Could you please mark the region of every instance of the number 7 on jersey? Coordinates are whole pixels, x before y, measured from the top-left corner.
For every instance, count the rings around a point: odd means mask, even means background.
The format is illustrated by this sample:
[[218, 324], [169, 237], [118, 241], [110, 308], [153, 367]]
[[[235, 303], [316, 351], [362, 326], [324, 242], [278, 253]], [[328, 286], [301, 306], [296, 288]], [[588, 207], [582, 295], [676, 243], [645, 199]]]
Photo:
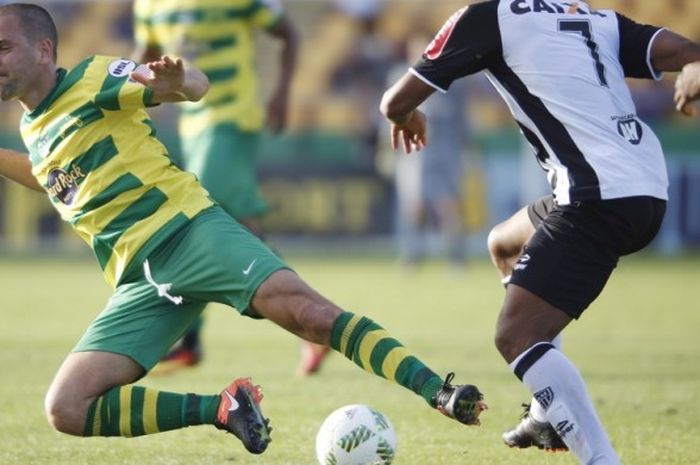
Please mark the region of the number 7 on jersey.
[[558, 20], [558, 28], [559, 32], [570, 33], [577, 33], [582, 35], [593, 59], [598, 79], [601, 86], [608, 87], [606, 76], [605, 67], [601, 60], [598, 51], [598, 44], [593, 40], [591, 22], [584, 20]]

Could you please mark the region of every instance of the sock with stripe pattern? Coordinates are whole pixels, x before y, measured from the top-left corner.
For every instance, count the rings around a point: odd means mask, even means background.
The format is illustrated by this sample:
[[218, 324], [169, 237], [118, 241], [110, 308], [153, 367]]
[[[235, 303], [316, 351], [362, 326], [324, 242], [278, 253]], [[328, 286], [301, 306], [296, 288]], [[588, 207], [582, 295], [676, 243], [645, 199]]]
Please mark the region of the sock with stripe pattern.
[[331, 342], [331, 347], [342, 354], [363, 369], [371, 373], [396, 383], [410, 390], [424, 398], [433, 407], [433, 398], [442, 386], [443, 382], [441, 378], [424, 364], [397, 340], [390, 336], [388, 332], [370, 319], [347, 312], [343, 312], [335, 321], [332, 329]]
[[172, 430], [200, 424], [214, 424], [220, 399], [220, 395], [201, 395], [165, 392], [133, 385], [113, 387], [94, 400], [88, 410], [83, 436], [117, 436], [132, 437]]

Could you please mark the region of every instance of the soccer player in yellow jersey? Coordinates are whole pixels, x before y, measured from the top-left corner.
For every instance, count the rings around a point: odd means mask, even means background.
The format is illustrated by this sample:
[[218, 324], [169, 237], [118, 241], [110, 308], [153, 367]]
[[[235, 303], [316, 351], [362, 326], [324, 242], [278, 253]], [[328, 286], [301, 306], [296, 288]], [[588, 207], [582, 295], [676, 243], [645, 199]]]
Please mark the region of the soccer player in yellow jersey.
[[[179, 130], [183, 155], [182, 164], [185, 169], [196, 174], [200, 182], [226, 211], [260, 238], [259, 217], [268, 210], [258, 188], [255, 165], [264, 124], [274, 134], [286, 127], [289, 90], [295, 66], [297, 50], [297, 33], [278, 0], [136, 0], [133, 5], [136, 49], [134, 53], [136, 62], [156, 61], [163, 54], [181, 57], [205, 73], [210, 81], [210, 91], [198, 102], [184, 102], [181, 106]], [[278, 78], [265, 112], [259, 99], [258, 76], [255, 67], [255, 33], [261, 29], [281, 42]], [[198, 319], [165, 358], [161, 368], [194, 365], [202, 358], [201, 332], [202, 320]], [[300, 365], [300, 373], [305, 374], [317, 369], [324, 351], [309, 343], [302, 353], [306, 355]]]
[[[286, 127], [288, 96], [297, 55], [297, 34], [278, 0], [135, 0], [133, 8], [136, 49], [134, 55], [138, 62], [154, 61], [164, 54], [180, 57], [206, 74], [210, 83], [210, 90], [199, 102], [185, 102], [180, 107], [179, 131], [182, 143], [184, 168], [196, 174], [201, 183], [227, 212], [255, 233], [260, 231], [256, 219], [268, 209], [258, 190], [254, 165], [260, 142], [261, 132], [265, 124], [274, 134]], [[259, 99], [258, 78], [255, 66], [255, 32], [262, 29], [281, 42], [278, 79], [265, 112]]]
[[71, 70], [56, 68], [57, 31], [49, 14], [41, 6], [17, 3], [0, 6], [0, 100], [18, 100], [25, 110], [20, 129], [30, 156], [0, 148], [0, 175], [47, 194], [61, 215], [92, 248], [108, 282], [114, 287], [114, 294], [60, 367], [46, 395], [45, 408], [49, 422], [59, 431], [76, 436], [138, 436], [207, 423], [237, 436], [250, 453], [263, 453], [270, 442], [268, 422], [260, 411], [261, 389], [246, 378], [240, 378], [214, 396], [165, 392], [132, 384], [145, 375], [210, 301], [227, 304], [247, 316], [267, 319], [303, 339], [333, 348], [367, 371], [394, 382], [420, 395], [434, 408], [464, 424], [478, 424], [483, 399], [475, 385], [451, 385], [452, 373], [444, 381], [378, 324], [364, 317], [346, 312], [317, 293], [252, 234], [212, 201], [193, 175], [180, 170], [171, 163], [164, 148], [155, 137], [144, 107], [162, 102], [197, 101], [207, 92], [208, 80], [203, 73], [167, 56], [140, 66], [130, 60], [101, 56], [90, 57]]

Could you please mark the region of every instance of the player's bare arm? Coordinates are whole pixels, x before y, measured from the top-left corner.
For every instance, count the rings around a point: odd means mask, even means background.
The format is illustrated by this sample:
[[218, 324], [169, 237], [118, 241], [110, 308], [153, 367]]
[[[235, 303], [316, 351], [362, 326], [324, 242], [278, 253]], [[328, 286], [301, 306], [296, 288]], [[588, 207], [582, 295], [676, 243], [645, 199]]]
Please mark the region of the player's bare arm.
[[185, 65], [182, 59], [178, 58], [174, 59], [164, 55], [160, 60], [147, 63], [133, 72], [130, 77], [153, 90], [153, 102], [158, 103], [164, 102], [197, 101], [201, 99], [208, 90], [209, 83], [206, 75], [197, 69]]
[[45, 191], [33, 175], [31, 169], [31, 164], [28, 155], [11, 150], [0, 148], [0, 175], [31, 189], [42, 192]]
[[272, 36], [278, 39], [282, 42], [282, 47], [280, 53], [280, 66], [279, 77], [276, 88], [269, 101], [267, 107], [267, 119], [266, 123], [269, 130], [273, 133], [278, 133], [286, 128], [287, 121], [289, 94], [293, 75], [296, 68], [298, 49], [298, 35], [297, 31], [290, 21], [284, 16], [273, 28], [268, 31]]
[[696, 61], [700, 61], [700, 44], [694, 42], [680, 35], [668, 30], [662, 30], [654, 40], [651, 47], [650, 56], [652, 65], [656, 70], [664, 72], [676, 72], [681, 70], [685, 65]]
[[406, 154], [411, 153], [413, 149], [420, 151], [427, 143], [427, 127], [425, 115], [417, 107], [436, 90], [410, 73], [406, 73], [403, 77], [384, 93], [380, 106], [380, 111], [391, 123], [390, 133], [392, 148], [398, 149], [400, 142]]
[[682, 71], [676, 82], [674, 98], [677, 110], [688, 116], [697, 115], [697, 110], [691, 103], [700, 97], [700, 45], [682, 36], [667, 30], [662, 30], [654, 41], [651, 50], [651, 59], [653, 67], [660, 71]]

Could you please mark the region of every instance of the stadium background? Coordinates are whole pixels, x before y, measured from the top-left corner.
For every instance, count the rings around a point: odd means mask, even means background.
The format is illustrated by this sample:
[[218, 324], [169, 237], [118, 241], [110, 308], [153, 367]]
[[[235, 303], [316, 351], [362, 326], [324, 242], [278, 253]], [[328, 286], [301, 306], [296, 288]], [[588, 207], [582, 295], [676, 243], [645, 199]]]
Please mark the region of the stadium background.
[[[264, 192], [273, 209], [264, 222], [273, 242], [283, 250], [337, 246], [345, 251], [352, 244], [373, 252], [389, 254], [393, 252], [392, 237], [396, 213], [391, 158], [402, 156], [386, 149], [387, 136], [378, 111], [379, 98], [386, 87], [388, 69], [402, 62], [407, 39], [416, 33], [433, 35], [447, 16], [465, 2], [446, 0], [344, 0], [285, 0], [284, 5], [301, 34], [301, 50], [291, 98], [290, 129], [283, 135], [267, 139], [259, 165]], [[485, 255], [485, 237], [490, 227], [545, 190], [543, 177], [499, 97], [482, 78], [469, 78], [470, 99], [465, 107], [471, 123], [471, 143], [464, 149], [469, 165], [464, 177], [466, 238], [470, 255]], [[631, 81], [640, 116], [654, 128], [665, 147], [671, 179], [671, 200], [664, 226], [651, 250], [675, 256], [700, 246], [700, 119], [683, 119], [674, 113], [672, 102], [672, 74], [659, 83]], [[127, 56], [131, 55], [131, 2], [118, 0], [96, 1], [38, 1], [56, 16], [61, 37], [58, 62], [67, 68], [94, 53]], [[41, 252], [88, 253], [86, 248], [59, 219], [44, 196], [0, 179], [0, 248], [6, 254]], [[616, 8], [641, 22], [665, 25], [694, 39], [700, 39], [700, 3], [696, 0], [675, 1], [595, 0], [592, 6]], [[0, 145], [23, 149], [16, 130], [21, 111], [18, 104], [4, 103], [0, 106]], [[161, 137], [176, 158], [179, 152], [175, 127], [175, 108], [165, 105], [152, 113]], [[262, 93], [266, 93], [276, 71], [274, 43], [261, 34], [258, 61], [262, 77]]]
[[[500, 434], [517, 420], [520, 402], [529, 398], [493, 347], [493, 326], [504, 292], [488, 259], [471, 260], [464, 273], [455, 273], [436, 261], [411, 274], [396, 266], [391, 238], [395, 209], [391, 164], [400, 154], [386, 151], [384, 128], [378, 127], [378, 105], [390, 53], [414, 28], [435, 30], [462, 2], [435, 0], [346, 0], [356, 14], [376, 12], [376, 33], [369, 35], [356, 17], [340, 13], [332, 0], [283, 0], [302, 35], [301, 57], [293, 92], [290, 132], [266, 145], [261, 167], [266, 193], [275, 208], [267, 219], [273, 243], [306, 280], [340, 305], [380, 321], [440, 373], [456, 370], [458, 382], [476, 382], [486, 395], [490, 408], [481, 427], [467, 429], [432, 413], [409, 392], [364, 374], [338, 355], [328, 359], [320, 376], [302, 379], [291, 376], [298, 359], [298, 340], [271, 325], [233, 316], [227, 308], [208, 310], [205, 332], [206, 361], [199, 367], [170, 376], [148, 376], [142, 384], [170, 392], [216, 393], [234, 376], [251, 376], [265, 388], [264, 410], [273, 420], [273, 446], [261, 458], [249, 456], [238, 442], [203, 427], [127, 440], [108, 438], [79, 439], [57, 433], [48, 426], [41, 405], [54, 371], [111, 294], [86, 246], [56, 218], [45, 196], [0, 180], [0, 429], [0, 465], [194, 465], [227, 464], [308, 465], [314, 462], [314, 436], [324, 417], [342, 404], [366, 403], [389, 415], [400, 437], [396, 465], [431, 464], [575, 465], [573, 455], [510, 450], [501, 445]], [[665, 146], [672, 179], [670, 210], [662, 233], [649, 252], [626, 259], [590, 312], [567, 331], [564, 349], [585, 376], [595, 405], [624, 463], [640, 465], [685, 465], [698, 463], [698, 426], [700, 422], [699, 315], [700, 239], [700, 119], [680, 119], [671, 105], [672, 74], [663, 83], [633, 82], [640, 113], [655, 128]], [[485, 235], [489, 228], [543, 189], [543, 177], [529, 152], [524, 155], [520, 137], [498, 96], [479, 78], [470, 83], [469, 111], [473, 137], [465, 183], [469, 252], [485, 256]], [[69, 68], [91, 53], [130, 55], [130, 1], [40, 1], [57, 17], [61, 34], [60, 63]], [[596, 1], [591, 4], [618, 6], [637, 19], [669, 26], [700, 40], [700, 0]], [[19, 105], [0, 102], [0, 144], [22, 148], [17, 135]], [[153, 113], [160, 134], [174, 154], [178, 154], [174, 107], [165, 104]], [[276, 68], [270, 52], [276, 45], [262, 37], [259, 56], [264, 94]]]

